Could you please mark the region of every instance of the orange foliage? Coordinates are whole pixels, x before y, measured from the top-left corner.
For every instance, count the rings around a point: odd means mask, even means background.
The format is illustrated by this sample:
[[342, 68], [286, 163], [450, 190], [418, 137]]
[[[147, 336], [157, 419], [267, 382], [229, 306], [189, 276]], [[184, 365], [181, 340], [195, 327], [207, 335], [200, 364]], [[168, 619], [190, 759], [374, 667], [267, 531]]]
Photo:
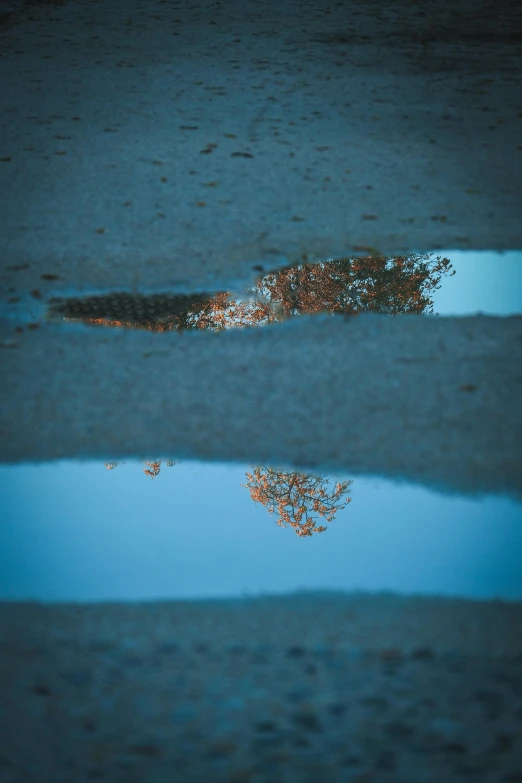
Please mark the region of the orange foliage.
[[317, 514], [329, 522], [333, 520], [337, 512], [345, 507], [352, 500], [348, 497], [343, 504], [342, 499], [352, 482], [348, 481], [336, 484], [333, 490], [330, 489], [328, 480], [321, 477], [294, 472], [280, 471], [268, 467], [256, 467], [252, 473], [247, 473], [248, 483], [242, 486], [249, 488], [252, 499], [266, 506], [270, 514], [278, 513], [277, 524], [283, 527], [290, 525], [300, 537], [310, 536], [315, 532], [324, 532], [327, 528], [322, 525], [316, 527], [316, 520], [312, 514]]
[[160, 474], [160, 469], [161, 461], [147, 461], [145, 464], [149, 466], [149, 469], [143, 469], [143, 472], [147, 475], [151, 476], [153, 478]]
[[351, 315], [366, 311], [396, 315], [402, 313], [428, 313], [433, 311], [432, 292], [439, 288], [442, 275], [448, 275], [452, 268], [450, 259], [413, 253], [393, 258], [373, 256], [352, 259], [348, 258], [309, 264], [303, 255], [303, 263], [286, 270], [269, 274], [260, 279], [254, 288], [247, 291], [247, 299], [233, 299], [228, 292], [220, 293], [204, 301], [193, 303], [186, 310], [156, 322], [129, 322], [105, 318], [84, 319], [88, 324], [125, 327], [160, 332], [186, 329], [220, 331], [225, 329], [258, 326], [302, 314], [325, 313]]
[[[160, 473], [161, 460], [159, 461], [146, 461], [145, 464], [150, 468], [148, 469], [143, 468], [143, 472], [153, 478]], [[110, 470], [112, 470], [120, 463], [116, 462], [112, 462], [110, 463], [104, 463], [105, 467]], [[172, 466], [177, 463], [168, 459], [165, 463], [168, 466]]]
[[257, 284], [257, 292], [272, 305], [278, 304], [285, 317], [321, 312], [353, 314], [363, 311], [370, 311], [395, 315], [401, 313], [432, 313], [433, 303], [430, 293], [440, 287], [441, 276], [449, 273], [452, 267], [449, 259], [440, 257], [432, 258], [432, 254], [419, 255], [414, 253], [394, 258], [379, 256], [339, 259], [335, 261], [309, 264], [303, 255], [304, 263], [283, 271], [267, 275]]

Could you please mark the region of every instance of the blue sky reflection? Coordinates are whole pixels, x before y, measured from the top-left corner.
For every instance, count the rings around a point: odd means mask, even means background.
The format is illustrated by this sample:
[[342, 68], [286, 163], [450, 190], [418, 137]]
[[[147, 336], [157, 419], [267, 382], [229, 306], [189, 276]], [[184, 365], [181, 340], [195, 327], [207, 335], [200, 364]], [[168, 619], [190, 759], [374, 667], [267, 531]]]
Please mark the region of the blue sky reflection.
[[111, 472], [98, 463], [67, 462], [0, 469], [0, 484], [7, 506], [0, 541], [0, 598], [80, 601], [210, 597], [282, 592], [300, 589], [366, 590], [522, 599], [522, 506], [500, 496], [477, 499], [442, 495], [424, 489], [377, 479], [356, 478], [350, 488], [352, 500], [328, 526], [327, 531], [301, 540], [291, 528], [280, 528], [264, 507], [252, 501], [248, 490], [241, 485], [250, 466], [184, 462], [165, 469], [154, 480], [142, 473], [143, 463], [128, 461]]

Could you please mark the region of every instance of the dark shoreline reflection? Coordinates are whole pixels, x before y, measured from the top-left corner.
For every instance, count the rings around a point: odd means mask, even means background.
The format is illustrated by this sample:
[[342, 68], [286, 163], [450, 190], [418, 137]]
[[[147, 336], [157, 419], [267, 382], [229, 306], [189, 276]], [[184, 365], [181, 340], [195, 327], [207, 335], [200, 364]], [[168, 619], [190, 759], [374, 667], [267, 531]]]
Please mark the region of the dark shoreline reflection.
[[[456, 274], [448, 258], [411, 254], [391, 258], [373, 256], [308, 264], [304, 256], [302, 264], [260, 278], [255, 287], [245, 292], [252, 298], [235, 300], [228, 291], [209, 297], [205, 295], [170, 297], [132, 297], [125, 294], [54, 302], [54, 311], [71, 320], [80, 320], [93, 325], [129, 327], [159, 331], [209, 329], [215, 331], [280, 322], [299, 315], [324, 312], [332, 314], [356, 315], [362, 312], [375, 312], [391, 315], [406, 314], [429, 314], [433, 312], [433, 300], [429, 294], [440, 287], [442, 275]], [[277, 524], [283, 527], [290, 525], [301, 538], [327, 530], [326, 526], [317, 524], [319, 517], [328, 522], [351, 501], [349, 497], [343, 502], [352, 481], [337, 483], [332, 490], [328, 478], [292, 471], [284, 471], [265, 466], [258, 466], [245, 476], [252, 500], [265, 506], [271, 515], [277, 514]], [[152, 478], [159, 476], [162, 460], [152, 460], [145, 463], [144, 473]], [[119, 462], [104, 463], [108, 469], [114, 469]], [[171, 467], [175, 462], [168, 460], [164, 463]]]
[[299, 315], [321, 313], [356, 315], [362, 312], [374, 312], [391, 315], [406, 314], [429, 314], [433, 312], [432, 292], [439, 288], [442, 275], [456, 274], [449, 259], [427, 254], [410, 254], [391, 258], [371, 256], [352, 259], [346, 258], [309, 264], [305, 255], [301, 264], [261, 277], [253, 288], [247, 289], [242, 298], [229, 292], [221, 292], [211, 296], [207, 294], [143, 296], [118, 292], [103, 296], [51, 300], [50, 316], [79, 321], [92, 325], [135, 328], [161, 332], [168, 331], [207, 329], [214, 331], [280, 322]]

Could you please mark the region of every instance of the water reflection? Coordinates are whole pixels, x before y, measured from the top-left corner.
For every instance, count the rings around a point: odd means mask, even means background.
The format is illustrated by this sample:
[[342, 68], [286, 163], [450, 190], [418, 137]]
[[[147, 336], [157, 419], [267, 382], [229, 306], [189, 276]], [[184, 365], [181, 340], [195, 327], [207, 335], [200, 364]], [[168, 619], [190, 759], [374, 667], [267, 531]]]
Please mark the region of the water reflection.
[[[153, 478], [159, 475], [161, 467], [162, 460], [155, 461], [144, 461], [148, 468], [144, 468], [143, 470], [145, 474]], [[113, 462], [105, 463], [105, 467], [110, 470], [112, 470], [117, 467], [120, 463], [116, 461], [117, 462]], [[176, 464], [176, 462], [171, 460], [165, 460], [165, 465], [170, 467]], [[125, 462], [121, 463], [125, 465]]]
[[188, 296], [137, 296], [124, 293], [80, 299], [54, 299], [50, 304], [51, 314], [71, 320], [79, 320], [92, 325], [137, 328], [160, 332], [187, 329], [209, 329], [217, 332], [229, 328], [257, 326], [282, 321], [301, 314], [325, 313], [351, 315], [369, 311], [393, 315], [402, 314], [427, 314], [433, 312], [433, 292], [439, 288], [442, 277], [455, 274], [449, 259], [429, 254], [411, 254], [390, 258], [375, 256], [309, 263], [306, 255], [302, 257], [302, 263], [288, 269], [266, 275], [240, 296], [225, 291], [211, 296], [199, 294]]
[[[348, 498], [342, 502], [352, 481], [336, 482], [332, 489], [330, 480], [326, 478], [292, 471], [278, 470], [271, 467], [256, 467], [245, 475], [249, 481], [241, 486], [249, 489], [252, 500], [265, 506], [270, 515], [277, 515], [276, 523], [282, 527], [291, 526], [299, 537], [308, 537], [315, 533], [324, 532], [327, 528], [323, 525], [317, 526], [317, 515], [329, 523], [335, 518], [337, 512], [345, 508], [352, 498]], [[153, 479], [160, 474], [162, 460], [144, 462], [148, 466], [142, 470]], [[118, 466], [118, 462], [104, 463], [107, 469], [112, 470]], [[166, 466], [173, 466], [177, 462], [166, 460]]]
[[417, 486], [361, 476], [331, 473], [328, 494], [335, 490], [335, 483], [355, 479], [348, 492], [353, 499], [328, 526], [328, 533], [304, 538], [278, 526], [261, 503], [252, 503], [245, 474], [253, 472], [251, 465], [184, 460], [169, 468], [162, 462], [160, 475], [153, 480], [141, 474], [142, 463], [127, 458], [126, 464], [108, 472], [99, 461], [70, 461], [0, 466], [0, 493], [2, 509], [0, 531], [0, 600], [85, 601], [186, 599], [282, 593], [295, 590], [374, 591], [519, 600], [522, 596], [522, 505], [498, 496], [475, 498], [442, 494]]
[[[439, 288], [442, 276], [455, 274], [449, 259], [431, 254], [411, 254], [394, 258], [378, 257], [349, 258], [312, 264], [304, 263], [282, 271], [266, 275], [248, 292], [250, 299], [233, 298], [229, 291], [210, 297], [170, 297], [171, 312], [165, 316], [169, 298], [134, 298], [122, 296], [70, 301], [61, 305], [61, 313], [68, 318], [79, 318], [94, 325], [107, 325], [163, 331], [187, 329], [207, 329], [219, 331], [229, 328], [260, 326], [305, 314], [322, 313], [353, 315], [370, 311], [392, 315], [407, 313], [427, 314], [433, 312], [432, 293]], [[318, 521], [331, 522], [338, 511], [350, 502], [351, 498], [344, 499], [351, 481], [338, 483], [332, 488], [327, 478], [258, 465], [247, 475], [248, 483], [241, 485], [249, 489], [252, 500], [263, 505], [281, 527], [291, 526], [299, 537], [308, 537], [328, 529]], [[160, 474], [162, 460], [146, 461], [145, 474], [153, 478]], [[107, 469], [114, 469], [119, 462], [105, 463]], [[166, 460], [165, 465], [172, 466], [176, 462]]]
[[256, 467], [252, 473], [247, 473], [248, 483], [244, 486], [250, 489], [251, 498], [265, 506], [270, 514], [278, 513], [277, 524], [283, 527], [290, 525], [299, 536], [311, 536], [313, 532], [322, 532], [326, 530], [325, 526], [316, 527], [316, 520], [312, 514], [317, 513], [328, 522], [332, 521], [338, 511], [344, 508], [352, 501], [350, 497], [342, 504], [343, 498], [352, 481], [338, 482], [331, 490], [329, 479], [293, 472], [282, 471], [267, 467]]

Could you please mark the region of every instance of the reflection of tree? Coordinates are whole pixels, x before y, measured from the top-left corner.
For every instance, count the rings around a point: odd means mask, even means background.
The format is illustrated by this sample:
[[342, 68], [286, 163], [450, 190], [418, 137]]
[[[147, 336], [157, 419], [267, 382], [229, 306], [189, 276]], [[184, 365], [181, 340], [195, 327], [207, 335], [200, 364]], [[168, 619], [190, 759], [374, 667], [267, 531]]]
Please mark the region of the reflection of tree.
[[284, 271], [267, 275], [257, 285], [258, 292], [269, 302], [278, 304], [286, 317], [321, 312], [353, 314], [363, 311], [371, 311], [390, 314], [409, 313], [428, 313], [433, 311], [433, 301], [429, 295], [439, 287], [442, 275], [448, 274], [452, 268], [449, 259], [412, 253], [408, 255], [392, 258], [380, 257], [367, 257], [312, 264], [304, 263]]
[[394, 315], [401, 313], [432, 313], [433, 307], [432, 292], [439, 288], [441, 277], [452, 270], [450, 259], [410, 253], [396, 258], [376, 257], [349, 258], [311, 264], [305, 262], [286, 270], [266, 275], [247, 293], [255, 298], [243, 300], [231, 299], [229, 293], [222, 293], [203, 302], [197, 302], [185, 313], [176, 316], [171, 320], [172, 328], [221, 330], [233, 327], [257, 326], [303, 314], [310, 314], [319, 312], [352, 314], [369, 311]]
[[[143, 469], [143, 472], [153, 478], [157, 476], [160, 472], [161, 460], [157, 461], [146, 461], [145, 464], [149, 467]], [[109, 463], [105, 463], [105, 467], [110, 470], [113, 470], [120, 462], [111, 462]], [[165, 463], [168, 466], [172, 466], [177, 463], [170, 460], [166, 460]]]
[[233, 327], [259, 326], [274, 320], [269, 303], [252, 299], [241, 300], [231, 299], [229, 293], [220, 293], [204, 302], [196, 303], [189, 311], [176, 317], [173, 323], [177, 329], [204, 329], [218, 331]]
[[[334, 314], [355, 314], [366, 311], [396, 315], [402, 313], [431, 313], [433, 309], [432, 293], [440, 287], [441, 278], [452, 270], [451, 262], [446, 258], [411, 253], [393, 258], [377, 257], [347, 258], [310, 264], [303, 255], [303, 263], [286, 270], [266, 275], [251, 289], [246, 292], [247, 299], [234, 299], [227, 291], [205, 299], [200, 296], [176, 298], [187, 301], [173, 301], [174, 313], [151, 320], [154, 307], [149, 301], [146, 307], [138, 301], [133, 310], [134, 321], [123, 320], [120, 314], [122, 306], [114, 302], [116, 317], [83, 317], [84, 321], [93, 324], [123, 326], [153, 331], [192, 330], [222, 331], [229, 328], [258, 326], [303, 314], [323, 312]], [[103, 300], [106, 310], [113, 300]], [[138, 313], [149, 313], [140, 320]]]
[[316, 520], [314, 513], [324, 518], [327, 522], [331, 522], [338, 511], [346, 507], [352, 498], [347, 498], [345, 502], [341, 502], [351, 481], [337, 483], [333, 491], [329, 486], [329, 480], [324, 478], [295, 472], [281, 471], [266, 467], [256, 467], [252, 473], [247, 473], [248, 483], [242, 486], [249, 488], [252, 499], [266, 506], [270, 514], [278, 513], [277, 524], [283, 527], [291, 525], [299, 537], [311, 536], [315, 532], [322, 532], [326, 530], [325, 526], [316, 527]]
[[[148, 316], [139, 322], [134, 311], [134, 320], [130, 322], [105, 318], [84, 318], [91, 323], [146, 329], [157, 331], [206, 329], [219, 332], [229, 328], [257, 326], [300, 315], [322, 312], [351, 315], [366, 311], [396, 315], [402, 313], [433, 313], [432, 293], [440, 287], [441, 278], [452, 270], [451, 262], [446, 258], [411, 253], [393, 258], [373, 256], [352, 259], [348, 258], [309, 264], [305, 255], [302, 263], [289, 269], [266, 275], [246, 294], [254, 298], [234, 299], [226, 292], [204, 299], [200, 296], [186, 297], [186, 302], [176, 301], [174, 314], [151, 321], [154, 305], [140, 301], [134, 304], [134, 310], [139, 313], [146, 305]], [[265, 505], [271, 514], [278, 513], [277, 523], [282, 526], [291, 525], [299, 536], [311, 536], [313, 532], [323, 532], [327, 527], [316, 525], [315, 513], [329, 522], [352, 498], [340, 503], [351, 482], [338, 483], [333, 491], [328, 491], [328, 481], [320, 477], [265, 468], [255, 468], [253, 473], [246, 473], [252, 499]], [[148, 461], [144, 473], [154, 478], [159, 474], [162, 461]], [[108, 469], [116, 468], [117, 462], [105, 464]]]
[[[329, 523], [334, 519], [337, 512], [345, 507], [352, 499], [348, 497], [342, 502], [352, 481], [337, 483], [332, 490], [328, 479], [296, 472], [281, 471], [266, 467], [255, 467], [252, 473], [247, 473], [248, 484], [240, 485], [249, 488], [251, 497], [255, 502], [259, 502], [266, 506], [270, 514], [278, 513], [277, 524], [283, 527], [290, 525], [300, 537], [310, 536], [314, 533], [324, 532], [327, 528], [323, 525], [316, 526], [317, 514]], [[160, 474], [161, 461], [146, 461], [147, 468], [142, 471], [153, 478]], [[113, 470], [120, 462], [105, 463], [106, 469]], [[178, 463], [168, 460], [164, 464], [171, 466]]]

